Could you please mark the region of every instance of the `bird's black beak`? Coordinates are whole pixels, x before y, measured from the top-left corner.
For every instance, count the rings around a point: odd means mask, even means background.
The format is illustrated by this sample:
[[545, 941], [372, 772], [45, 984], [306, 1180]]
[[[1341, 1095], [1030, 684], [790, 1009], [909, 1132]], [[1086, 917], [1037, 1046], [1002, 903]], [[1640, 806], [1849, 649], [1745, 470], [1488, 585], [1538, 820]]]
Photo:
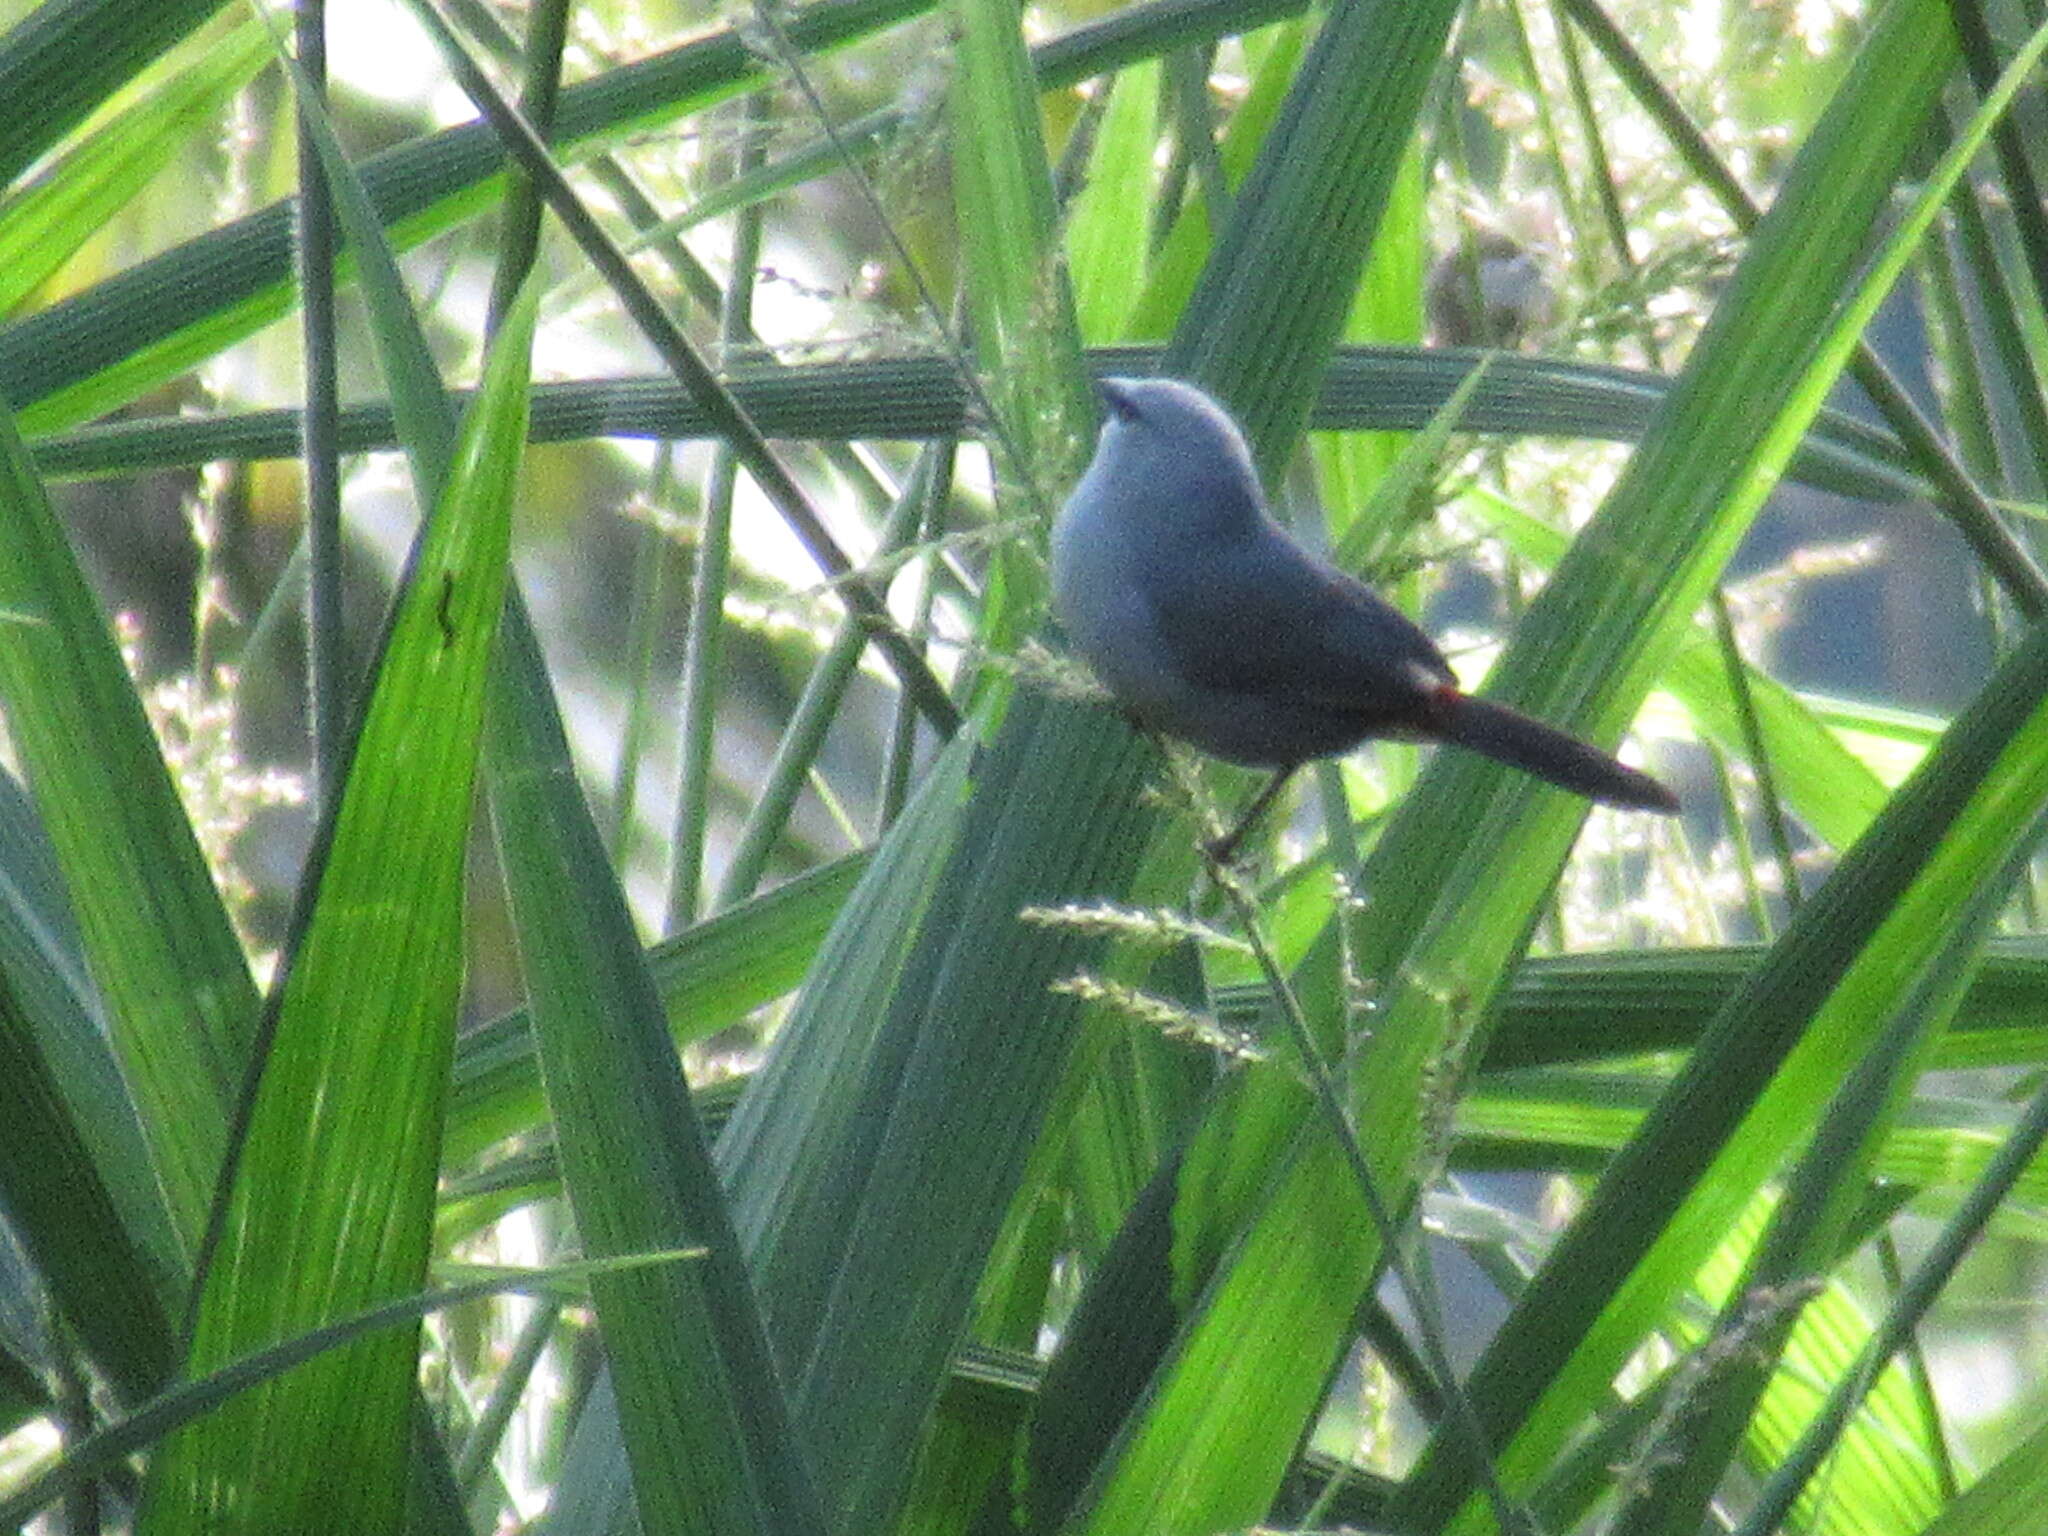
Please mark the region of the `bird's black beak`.
[[1112, 378], [1097, 380], [1096, 387], [1108, 411], [1119, 420], [1126, 421], [1134, 420], [1138, 414], [1135, 402], [1128, 388], [1128, 381]]

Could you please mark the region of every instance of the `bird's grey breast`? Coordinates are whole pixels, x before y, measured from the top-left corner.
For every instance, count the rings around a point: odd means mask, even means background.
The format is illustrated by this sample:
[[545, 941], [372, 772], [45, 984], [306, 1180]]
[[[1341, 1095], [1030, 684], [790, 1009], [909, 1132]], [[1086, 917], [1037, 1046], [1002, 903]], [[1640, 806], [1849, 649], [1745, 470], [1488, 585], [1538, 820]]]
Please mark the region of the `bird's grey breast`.
[[1110, 452], [1100, 452], [1054, 524], [1051, 553], [1053, 608], [1071, 644], [1126, 706], [1142, 711], [1162, 686], [1158, 671], [1159, 647], [1152, 610], [1150, 572], [1156, 556], [1142, 527], [1148, 513], [1132, 501], [1149, 497], [1152, 489], [1123, 477]]

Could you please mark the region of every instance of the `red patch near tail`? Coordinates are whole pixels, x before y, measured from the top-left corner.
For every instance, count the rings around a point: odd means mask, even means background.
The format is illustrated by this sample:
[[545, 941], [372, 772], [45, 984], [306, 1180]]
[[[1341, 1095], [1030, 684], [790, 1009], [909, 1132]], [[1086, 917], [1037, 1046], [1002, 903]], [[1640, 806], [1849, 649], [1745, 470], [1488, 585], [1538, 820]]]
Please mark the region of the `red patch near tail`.
[[1432, 679], [1425, 692], [1428, 715], [1433, 722], [1444, 722], [1464, 704], [1467, 696], [1454, 684]]

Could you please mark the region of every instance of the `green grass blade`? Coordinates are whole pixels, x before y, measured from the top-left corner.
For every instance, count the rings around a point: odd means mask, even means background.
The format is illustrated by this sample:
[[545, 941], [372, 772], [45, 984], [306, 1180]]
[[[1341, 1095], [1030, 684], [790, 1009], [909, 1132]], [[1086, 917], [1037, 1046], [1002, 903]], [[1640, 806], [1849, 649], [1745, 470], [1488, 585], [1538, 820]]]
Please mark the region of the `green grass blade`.
[[586, 1254], [599, 1258], [685, 1242], [706, 1246], [706, 1263], [595, 1280], [592, 1293], [615, 1383], [621, 1428], [632, 1464], [640, 1518], [648, 1529], [679, 1532], [822, 1532], [825, 1528], [797, 1445], [735, 1233], [625, 901], [589, 813], [564, 815], [558, 786], [574, 787], [575, 773], [538, 647], [521, 616], [508, 619], [507, 643], [528, 653], [499, 670], [490, 735], [490, 777], [494, 820], [567, 1189]]
[[[822, 1424], [850, 1424], [865, 1391], [904, 1399], [875, 1431], [860, 1431], [861, 1444], [881, 1453], [872, 1464], [836, 1455], [819, 1473], [845, 1479], [848, 1505], [873, 1520], [887, 1513], [908, 1477], [918, 1421], [938, 1396], [952, 1350], [969, 1321], [978, 1279], [1070, 1060], [1082, 1011], [1072, 998], [1047, 993], [1047, 984], [1089, 963], [1097, 943], [1020, 922], [1018, 913], [1067, 891], [1124, 888], [1142, 850], [1134, 755], [1072, 707], [1019, 693], [983, 766], [881, 1022], [878, 1053], [894, 1070], [864, 1086], [863, 1137], [831, 1171], [858, 1200], [841, 1267], [802, 1276], [822, 1291], [820, 1345], [804, 1378], [803, 1404]], [[1067, 750], [1035, 763], [1005, 744], [1011, 732]], [[819, 1181], [807, 1198], [824, 1199], [835, 1185]]]
[[[1276, 27], [1259, 40], [1256, 71], [1249, 94], [1232, 117], [1217, 151], [1227, 180], [1235, 184], [1248, 174], [1286, 100], [1313, 29], [1303, 23]], [[1153, 259], [1146, 288], [1140, 296], [1127, 327], [1131, 336], [1149, 338], [1171, 334], [1201, 275], [1210, 253], [1212, 221], [1206, 197], [1198, 192], [1188, 198]]]
[[[196, 1310], [188, 1371], [201, 1375], [247, 1352], [420, 1288], [426, 1269], [456, 1002], [460, 989], [462, 876], [487, 673], [507, 585], [511, 505], [525, 437], [525, 391], [534, 306], [529, 299], [500, 333], [447, 483], [402, 591], [302, 932], [281, 986], [270, 1047], [247, 1111], [246, 1129]], [[244, 1396], [167, 1442], [151, 1467], [143, 1530], [395, 1529], [403, 1507], [417, 1343], [410, 1330], [356, 1343]]]
[[[1064, 1066], [1074, 1010], [1050, 1002], [1033, 982], [1035, 941], [998, 945], [993, 967], [976, 945], [967, 964], [952, 963], [952, 948], [986, 921], [1009, 927], [1029, 896], [1004, 858], [962, 866], [951, 837], [917, 825], [935, 813], [974, 842], [1008, 819], [983, 786], [965, 820], [928, 786], [885, 845], [907, 851], [922, 831], [925, 852], [944, 860], [934, 891], [870, 937], [862, 972], [894, 981], [860, 1016], [859, 1036], [805, 1070], [783, 1053], [813, 1039], [810, 1013], [793, 1017], [757, 1090], [744, 1102], [727, 1144], [771, 1126], [770, 1095], [816, 1092], [809, 1105], [784, 1098], [782, 1133], [818, 1141], [821, 1151], [792, 1166], [797, 1223], [808, 1213], [838, 1228], [806, 1234], [785, 1218], [774, 1233], [803, 1240], [778, 1252], [754, 1251], [765, 1294], [786, 1296], [775, 1341], [800, 1382], [796, 1411], [836, 1528], [851, 1533], [887, 1529], [909, 1487], [921, 1434], [972, 1306], [976, 1279], [1025, 1163], [1043, 1103]], [[1057, 265], [1050, 178], [1017, 17], [999, 5], [965, 5], [958, 78], [953, 86], [956, 206], [966, 241], [968, 298], [998, 420], [991, 424], [1001, 497], [1019, 513], [1046, 516], [1049, 478], [1071, 466], [1079, 423], [1089, 419], [1071, 308]], [[984, 642], [1005, 646], [1037, 604], [1038, 583], [1014, 553], [997, 566], [981, 620]], [[1001, 1034], [960, 1027], [987, 1015], [998, 994], [1046, 1020]], [[963, 1012], [929, 1000], [932, 991], [960, 975], [975, 994], [1006, 972], [1004, 991], [983, 995]], [[958, 1097], [973, 1084], [1004, 1085], [969, 1114]], [[825, 1126], [844, 1113], [858, 1129], [826, 1151]], [[1009, 711], [1035, 711], [1038, 701], [1016, 700]]]
[[52, 851], [26, 792], [10, 776], [0, 775], [0, 1053], [0, 1081], [9, 1100], [0, 1113], [0, 1194], [13, 1235], [35, 1267], [41, 1289], [124, 1402], [133, 1402], [162, 1385], [178, 1357], [174, 1322], [184, 1298], [188, 1264], [162, 1201], [136, 1112], [114, 1057]]
[[[1445, 0], [1399, 6], [1362, 5], [1335, 11], [1311, 45], [1284, 105], [1238, 197], [1233, 214], [1176, 324], [1166, 371], [1211, 383], [1235, 407], [1255, 456], [1271, 479], [1308, 420], [1315, 385], [1350, 313], [1363, 258], [1398, 184], [1420, 108], [1457, 7]], [[1360, 112], [1358, 90], [1370, 80], [1372, 110]], [[1353, 70], [1343, 90], [1336, 77]]]
[[[748, 1014], [795, 990], [809, 968], [821, 942], [868, 863], [865, 853], [845, 856], [692, 926], [647, 950], [647, 963], [667, 1014], [671, 1040], [679, 1047], [740, 1023]], [[543, 1125], [546, 1115], [531, 1019], [523, 1008], [465, 1033], [457, 1048], [444, 1161], [454, 1168], [467, 1164], [492, 1143]]]
[[[1420, 475], [1432, 474], [1442, 459], [1450, 429], [1461, 422], [1469, 399], [1483, 382], [1491, 362], [1483, 361], [1414, 439], [1407, 443], [1390, 434], [1352, 433], [1309, 440], [1316, 458], [1323, 522], [1345, 568], [1370, 575], [1379, 569], [1379, 561], [1350, 559], [1349, 548], [1391, 545], [1390, 533], [1405, 531], [1417, 505], [1428, 505]], [[1423, 337], [1424, 284], [1428, 259], [1425, 158], [1419, 144], [1412, 146], [1391, 195], [1344, 328], [1346, 342], [1420, 347]]]
[[[1486, 360], [1486, 369], [1461, 418], [1465, 431], [1638, 442], [1673, 381], [1645, 371], [1552, 359], [1435, 349], [1346, 347], [1334, 354], [1310, 423], [1317, 430], [1423, 431]], [[899, 357], [776, 369], [736, 368], [728, 379], [735, 397], [770, 437], [927, 440], [953, 437], [965, 430], [969, 403], [956, 367], [949, 359]], [[295, 454], [300, 435], [296, 411], [265, 410], [192, 419], [158, 418], [101, 424], [35, 442], [36, 467], [50, 479], [200, 464], [223, 458], [286, 458]], [[670, 440], [711, 437], [715, 426], [682, 387], [662, 378], [542, 384], [534, 391], [534, 441], [555, 443], [609, 435]], [[1788, 469], [1793, 478], [1821, 489], [1876, 500], [1912, 499], [1926, 494], [1888, 438], [1843, 413], [1823, 410]], [[394, 448], [398, 441], [389, 407], [365, 402], [343, 410], [340, 445], [346, 453]], [[1089, 365], [1097, 375], [1157, 372], [1163, 359], [1160, 348], [1125, 346], [1092, 350]]]
[[122, 209], [200, 132], [208, 132], [225, 102], [248, 81], [269, 57], [262, 28], [249, 20], [220, 36], [205, 37], [167, 59], [142, 90], [0, 202], [0, 315], [10, 315]]
[[54, 0], [36, 7], [0, 40], [0, 100], [14, 105], [0, 117], [0, 188], [8, 184], [144, 65], [220, 9], [222, 0]]
[[[318, 1356], [392, 1328], [413, 1324], [430, 1313], [504, 1295], [540, 1293], [574, 1296], [581, 1282], [646, 1266], [664, 1266], [697, 1259], [695, 1251], [635, 1255], [629, 1258], [561, 1264], [542, 1270], [511, 1273], [408, 1295], [242, 1356], [204, 1377], [170, 1387], [131, 1414], [72, 1446], [58, 1465], [12, 1489], [0, 1501], [0, 1526], [16, 1525], [66, 1493], [112, 1471], [180, 1427], [205, 1417], [246, 1391], [275, 1380]], [[312, 1524], [307, 1529], [335, 1528]]]
[[831, 978], [830, 988], [807, 988], [775, 1038], [719, 1142], [718, 1156], [732, 1192], [735, 1214], [769, 1314], [771, 1339], [790, 1379], [795, 1379], [812, 1352], [827, 1289], [852, 1235], [846, 1220], [829, 1218], [858, 1179], [860, 1141], [878, 1132], [861, 1083], [895, 1058], [896, 1047], [883, 1037], [884, 1015], [954, 834], [971, 754], [963, 732], [934, 764], [891, 835], [871, 859], [821, 944], [809, 975]]
[[[96, 1023], [88, 1012], [65, 1021], [41, 1020], [44, 1040], [5, 973], [0, 973], [0, 1193], [4, 1193], [11, 1235], [34, 1265], [51, 1303], [126, 1401], [145, 1395], [170, 1373], [176, 1354], [168, 1299], [130, 1233], [122, 1211], [93, 1158], [93, 1125], [78, 1115], [97, 1106], [66, 1101], [65, 1086], [38, 1050], [54, 1028], [76, 1042]], [[105, 1082], [113, 1102], [100, 1107], [127, 1113], [116, 1082]]]
[[188, 1263], [204, 1229], [225, 1143], [225, 1123], [254, 1025], [257, 998], [241, 953], [134, 686], [10, 420], [0, 411], [0, 689], [12, 736], [63, 874], [111, 1035], [151, 1151], [155, 1174]]
[[1157, 107], [1161, 70], [1153, 60], [1113, 75], [1108, 85], [1111, 95], [1097, 132], [1086, 180], [1064, 219], [1067, 262], [1073, 280], [1077, 328], [1086, 342], [1099, 343], [1125, 339], [1128, 323], [1143, 287], [1146, 265], [1143, 222], [1133, 211], [1150, 205], [1149, 189], [1158, 136]]
[[[955, 218], [962, 233], [963, 279], [979, 368], [998, 420], [991, 425], [1000, 497], [1010, 515], [1049, 518], [1057, 505], [1056, 491], [1076, 471], [1097, 412], [1087, 389], [1071, 295], [1061, 262], [1052, 182], [1030, 62], [1013, 9], [995, 0], [962, 0], [950, 117]], [[1008, 650], [1043, 603], [1036, 582], [1017, 588], [1025, 573], [1017, 560], [1005, 558], [983, 613], [983, 643]]]

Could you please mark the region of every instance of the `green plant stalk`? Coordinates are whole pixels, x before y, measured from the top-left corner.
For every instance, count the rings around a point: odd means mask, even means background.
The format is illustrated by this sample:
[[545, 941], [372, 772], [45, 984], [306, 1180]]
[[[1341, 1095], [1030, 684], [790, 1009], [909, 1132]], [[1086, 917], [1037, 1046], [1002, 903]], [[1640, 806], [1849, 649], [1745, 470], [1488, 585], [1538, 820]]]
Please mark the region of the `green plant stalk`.
[[[743, 825], [717, 892], [716, 909], [725, 911], [755, 893], [832, 725], [866, 644], [860, 621], [850, 616], [841, 621], [839, 629], [810, 674], [761, 781], [761, 788]], [[885, 563], [907, 546], [921, 519], [939, 458], [936, 449], [924, 450], [881, 531], [877, 559]]]
[[[553, 134], [557, 120], [561, 90], [561, 69], [569, 11], [568, 0], [544, 0], [531, 8], [523, 60], [520, 110], [544, 138]], [[505, 220], [487, 313], [486, 332], [493, 335], [534, 265], [538, 252], [543, 206], [529, 179], [514, 171], [505, 201]]]
[[[1940, 1499], [1944, 1506], [1954, 1504], [1961, 1487], [1928, 1361], [1919, 1333], [1913, 1330], [1904, 1341], [1901, 1352], [1929, 1448], [1933, 1452]], [[1884, 1286], [1895, 1301], [1903, 1285], [1903, 1272], [1894, 1230], [1887, 1226], [1874, 1240]]]
[[[1573, 157], [1566, 152], [1530, 35], [1521, 0], [1508, 0], [1504, 8], [1514, 51], [1523, 73], [1525, 89], [1534, 109], [1538, 132], [1547, 151], [1540, 157], [1567, 226], [1574, 233], [1568, 247], [1580, 268], [1579, 279], [1589, 291], [1598, 286], [1591, 262], [1595, 245], [1583, 199], [1570, 176]], [[1593, 169], [1597, 176], [1600, 167], [1596, 156]]]
[[[674, 539], [650, 521], [641, 527], [636, 538], [628, 613], [627, 672], [628, 682], [625, 719], [620, 732], [619, 756], [608, 795], [607, 840], [615, 867], [630, 868], [638, 846], [637, 797], [641, 767], [654, 726], [656, 670], [660, 663], [659, 644], [668, 612], [667, 597], [671, 566], [680, 558]], [[673, 497], [675, 444], [662, 441], [656, 449], [648, 501], [656, 509], [667, 506]]]
[[[1930, 317], [1930, 342], [1942, 388], [1943, 417], [1955, 435], [1960, 458], [1977, 480], [2009, 494], [2015, 481], [2002, 467], [1990, 406], [1985, 391], [1983, 366], [1960, 289], [1955, 225], [1964, 215], [1960, 207], [1953, 207], [1950, 225], [1929, 248], [1919, 267], [1924, 303]], [[1952, 194], [1952, 206], [1975, 197], [1974, 191], [1967, 183]]]
[[555, 1336], [562, 1308], [553, 1298], [541, 1298], [508, 1350], [487, 1399], [464, 1439], [453, 1469], [456, 1479], [466, 1493], [473, 1495], [481, 1481], [492, 1472], [492, 1464], [501, 1441], [528, 1388], [544, 1351]]
[[[1744, 755], [1756, 776], [1759, 798], [1787, 912], [1796, 912], [1803, 896], [1789, 828], [1783, 813], [1776, 773], [1749, 682], [1750, 672], [1742, 652], [1725, 591], [1717, 588], [1711, 602], [1717, 639], [1740, 730]], [[1769, 927], [1760, 927], [1760, 936], [1768, 936]]]
[[[1997, 369], [2003, 387], [1996, 392], [1997, 405], [2012, 414], [2010, 419], [2019, 440], [2014, 446], [2019, 464], [2045, 462], [2038, 455], [2048, 450], [2048, 405], [2040, 399], [2032, 349], [2019, 311], [2028, 299], [2007, 276], [1984, 210], [1967, 182], [1952, 204], [1957, 245], [1971, 275], [1973, 292], [1989, 346], [1989, 359]], [[2023, 473], [2012, 483], [2019, 490], [2040, 477]], [[1995, 422], [2002, 412], [1995, 408], [1986, 419]], [[2037, 619], [2040, 615], [2021, 608], [2026, 618]]]
[[[708, 832], [720, 665], [729, 574], [733, 504], [738, 464], [732, 446], [722, 441], [715, 447], [702, 499], [687, 625], [679, 723], [680, 757], [677, 805], [671, 839], [666, 927], [671, 932], [695, 920], [699, 913]], [[720, 308], [721, 355], [728, 363], [734, 350], [752, 337], [751, 311], [763, 234], [763, 215], [757, 204], [739, 214], [734, 233], [732, 263]], [[764, 154], [766, 97], [759, 93], [747, 98], [741, 121], [736, 174], [744, 176], [759, 166]]]
[[[931, 553], [920, 566], [911, 634], [921, 640], [930, 633], [939, 585], [932, 564], [938, 559], [946, 524], [947, 504], [951, 494], [958, 450], [957, 439], [940, 439], [932, 445], [937, 465], [928, 480], [918, 538]], [[893, 713], [881, 787], [877, 797], [879, 824], [877, 835], [883, 835], [901, 813], [908, 797], [917, 741], [917, 718], [907, 699], [899, 697]]]
[[1177, 51], [1164, 60], [1176, 132], [1176, 151], [1185, 158], [1201, 198], [1201, 205], [1213, 239], [1228, 219], [1232, 194], [1217, 146], [1214, 120], [1207, 85], [1213, 59], [1213, 46], [1199, 45]]
[[[1636, 265], [1618, 187], [1591, 95], [1575, 33], [1566, 18], [1559, 0], [1550, 0], [1554, 29], [1567, 74], [1568, 90], [1586, 154], [1604, 229], [1618, 262], [1626, 270], [1633, 271]], [[1645, 324], [1642, 337], [1650, 346], [1650, 358], [1656, 359], [1653, 328]]]
[[[2041, 191], [2020, 123], [2002, 117], [1992, 128], [1992, 145], [2002, 182], [2010, 198], [2008, 208], [2019, 238], [2034, 308], [2048, 305], [2048, 215], [2043, 212]], [[1999, 85], [2002, 67], [1981, 0], [1956, 0], [1951, 10], [1972, 85], [1980, 98], [1989, 98]], [[2042, 386], [2030, 356], [2025, 361], [2025, 371], [2014, 376], [2014, 388], [2039, 396]], [[2048, 446], [2037, 437], [2036, 447]]]

